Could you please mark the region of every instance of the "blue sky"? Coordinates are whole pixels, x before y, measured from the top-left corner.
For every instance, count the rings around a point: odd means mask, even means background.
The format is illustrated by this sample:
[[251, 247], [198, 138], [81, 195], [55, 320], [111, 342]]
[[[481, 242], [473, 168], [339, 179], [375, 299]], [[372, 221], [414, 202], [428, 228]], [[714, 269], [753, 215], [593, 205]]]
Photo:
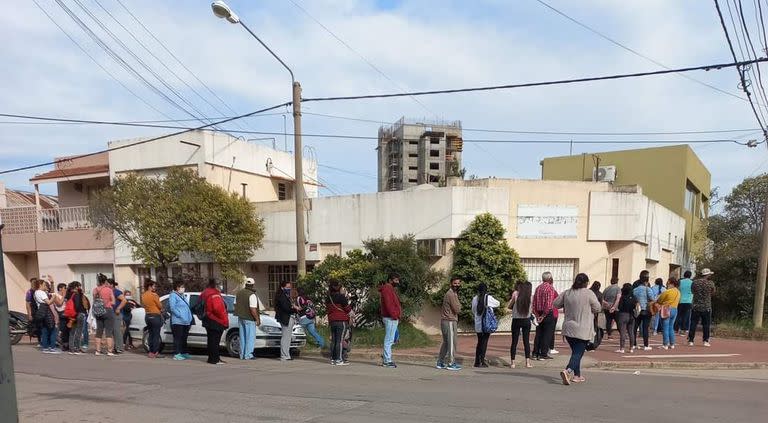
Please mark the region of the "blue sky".
[[[228, 4], [290, 65], [304, 88], [304, 96], [348, 95], [513, 83], [652, 70], [659, 67], [611, 44], [549, 10], [534, 0], [439, 1], [435, 0], [294, 0], [393, 80], [389, 81], [320, 27], [289, 0], [232, 0]], [[757, 127], [747, 103], [675, 75], [641, 79], [481, 93], [409, 98], [304, 104], [305, 112], [393, 122], [402, 116], [461, 120], [465, 128], [559, 131], [598, 131], [605, 132], [703, 130]], [[0, 17], [0, 47], [4, 65], [0, 70], [1, 112], [123, 121], [189, 118], [135, 80], [99, 49], [53, 0], [38, 0], [41, 6], [103, 66], [161, 113], [151, 109], [98, 67], [31, 2], [21, 2]], [[123, 4], [230, 107], [239, 114], [286, 101], [290, 95], [289, 75], [242, 28], [214, 18], [207, 1], [122, 0]], [[547, 0], [553, 6], [671, 68], [729, 61], [729, 54], [712, 1], [606, 0], [579, 1]], [[30, 125], [0, 124], [0, 169], [47, 161], [56, 156], [82, 153], [104, 148], [109, 140], [165, 133], [156, 129], [71, 125]], [[151, 39], [116, 0], [79, 0], [184, 97], [208, 117], [230, 112]], [[375, 140], [306, 138], [304, 143], [313, 148], [321, 165], [344, 169], [352, 174], [321, 166], [319, 173], [329, 187], [322, 194], [376, 191]], [[541, 158], [568, 154], [569, 145], [537, 144], [476, 144], [467, 141], [463, 160], [468, 173], [484, 177], [539, 178]], [[726, 192], [745, 177], [768, 170], [768, 156], [764, 148], [750, 149], [733, 144], [694, 144], [694, 149], [713, 174], [713, 185]], [[304, 132], [376, 136], [378, 124], [304, 115]], [[737, 95], [737, 73], [732, 69], [690, 75]], [[598, 137], [495, 134], [466, 131], [464, 139], [556, 139], [593, 140]], [[283, 132], [282, 114], [245, 119], [241, 125], [255, 131]], [[193, 88], [183, 85], [113, 21], [99, 5], [111, 13]], [[43, 169], [0, 176], [10, 187], [29, 189], [28, 179]], [[620, 144], [593, 145], [576, 144], [574, 154], [634, 147]], [[62, 0], [99, 34], [106, 37], [74, 0]], [[719, 135], [658, 137], [667, 139], [723, 138]], [[654, 138], [611, 136], [602, 140]], [[199, 99], [196, 90], [219, 110]]]

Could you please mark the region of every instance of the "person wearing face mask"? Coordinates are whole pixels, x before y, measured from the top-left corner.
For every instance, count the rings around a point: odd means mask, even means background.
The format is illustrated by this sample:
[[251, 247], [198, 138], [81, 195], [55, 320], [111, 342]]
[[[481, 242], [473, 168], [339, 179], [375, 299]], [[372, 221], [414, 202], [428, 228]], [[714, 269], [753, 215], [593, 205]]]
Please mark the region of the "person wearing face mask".
[[397, 367], [392, 358], [392, 350], [402, 310], [399, 298], [395, 289], [400, 284], [400, 275], [393, 273], [389, 275], [387, 281], [379, 289], [381, 300], [380, 312], [384, 324], [385, 332], [382, 359], [382, 366], [388, 368], [395, 368]]
[[442, 305], [441, 320], [442, 343], [437, 361], [436, 368], [456, 371], [461, 370], [461, 366], [455, 362], [455, 357], [457, 344], [458, 324], [458, 316], [461, 310], [461, 306], [458, 294], [461, 284], [461, 279], [457, 277], [452, 277], [450, 283], [450, 287], [444, 296]]
[[279, 284], [281, 289], [277, 291], [275, 298], [275, 319], [280, 323], [282, 331], [280, 346], [280, 360], [285, 362], [292, 360], [290, 353], [290, 347], [293, 328], [295, 324], [295, 314], [300, 310], [298, 306], [295, 306], [291, 300], [291, 295], [292, 283], [289, 281], [283, 281]]
[[192, 313], [188, 302], [184, 295], [185, 289], [183, 280], [176, 280], [173, 285], [174, 290], [169, 296], [170, 317], [174, 348], [174, 360], [185, 360], [191, 357], [188, 352], [187, 347], [187, 340], [192, 321]]

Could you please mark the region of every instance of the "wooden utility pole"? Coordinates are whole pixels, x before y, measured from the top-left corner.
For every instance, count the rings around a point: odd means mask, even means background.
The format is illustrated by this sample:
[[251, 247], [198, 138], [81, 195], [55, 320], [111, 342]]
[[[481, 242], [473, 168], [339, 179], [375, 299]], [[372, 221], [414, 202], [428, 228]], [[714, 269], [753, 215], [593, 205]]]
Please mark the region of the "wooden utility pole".
[[753, 323], [755, 328], [763, 328], [764, 303], [766, 290], [766, 278], [768, 275], [768, 199], [766, 199], [766, 203], [764, 207], [764, 216], [762, 230], [762, 238], [755, 291], [753, 314]]

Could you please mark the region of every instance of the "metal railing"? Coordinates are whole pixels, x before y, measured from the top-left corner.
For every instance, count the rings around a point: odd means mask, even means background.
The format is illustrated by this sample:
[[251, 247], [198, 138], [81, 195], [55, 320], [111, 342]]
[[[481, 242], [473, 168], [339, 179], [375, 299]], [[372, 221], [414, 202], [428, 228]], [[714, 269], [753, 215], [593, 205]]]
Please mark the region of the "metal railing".
[[35, 206], [27, 206], [23, 207], [17, 207], [0, 209], [0, 222], [5, 223], [6, 227], [4, 233], [9, 234], [19, 234], [41, 232], [52, 232], [72, 230], [88, 229], [92, 227], [90, 216], [90, 209], [86, 206], [45, 209], [37, 210]]

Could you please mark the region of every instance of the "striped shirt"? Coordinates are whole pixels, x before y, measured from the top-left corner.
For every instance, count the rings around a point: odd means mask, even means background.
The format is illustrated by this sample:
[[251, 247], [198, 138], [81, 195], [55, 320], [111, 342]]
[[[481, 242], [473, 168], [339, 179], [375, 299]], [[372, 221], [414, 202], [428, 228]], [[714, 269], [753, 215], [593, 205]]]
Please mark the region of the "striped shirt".
[[540, 316], [546, 316], [553, 308], [553, 303], [558, 295], [551, 283], [544, 282], [536, 288], [533, 299], [533, 309], [536, 314]]

